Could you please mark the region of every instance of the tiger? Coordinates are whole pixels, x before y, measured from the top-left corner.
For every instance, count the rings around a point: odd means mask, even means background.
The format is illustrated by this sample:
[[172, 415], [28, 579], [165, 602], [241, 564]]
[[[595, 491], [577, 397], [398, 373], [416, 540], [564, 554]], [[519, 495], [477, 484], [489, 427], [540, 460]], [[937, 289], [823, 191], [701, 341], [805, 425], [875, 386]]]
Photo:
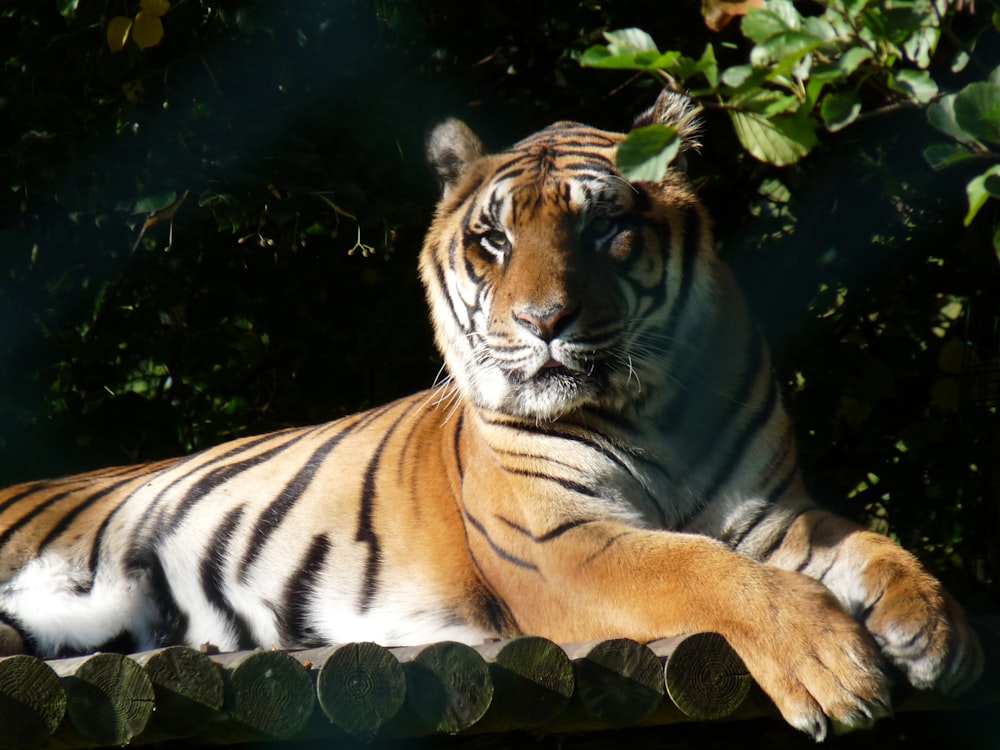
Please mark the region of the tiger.
[[[918, 688], [958, 692], [974, 683], [982, 671], [982, 649], [961, 608], [913, 556], [892, 541], [820, 509], [808, 494], [797, 457], [795, 437], [766, 344], [731, 273], [716, 253], [712, 223], [677, 159], [660, 180], [628, 180], [615, 165], [623, 134], [561, 120], [493, 154], [464, 122], [449, 118], [430, 131], [425, 152], [442, 190], [418, 260], [435, 336], [448, 374], [431, 389], [330, 423], [242, 438], [181, 458], [22, 484], [0, 492], [0, 651], [52, 657], [114, 647], [136, 651], [172, 644], [211, 644], [224, 651], [264, 647], [290, 649], [358, 640], [399, 647], [448, 640], [472, 644], [529, 634], [567, 643], [623, 636], [641, 642], [705, 630], [723, 635], [790, 725], [814, 737], [870, 726], [890, 711], [891, 668]], [[682, 154], [701, 147], [699, 108], [683, 94], [664, 91], [632, 127], [661, 124], [676, 132]]]

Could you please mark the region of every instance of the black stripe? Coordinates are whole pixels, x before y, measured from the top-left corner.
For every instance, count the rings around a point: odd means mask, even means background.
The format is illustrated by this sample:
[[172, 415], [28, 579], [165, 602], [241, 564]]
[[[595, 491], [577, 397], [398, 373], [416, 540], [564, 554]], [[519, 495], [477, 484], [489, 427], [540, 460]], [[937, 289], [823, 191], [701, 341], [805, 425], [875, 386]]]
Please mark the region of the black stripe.
[[494, 553], [504, 560], [524, 569], [531, 570], [539, 572], [538, 566], [527, 560], [517, 557], [501, 548], [494, 542], [481, 522], [469, 513], [467, 508], [464, 513], [466, 519], [472, 526], [477, 531], [481, 534]]
[[768, 547], [759, 555], [754, 558], [761, 562], [766, 562], [778, 551], [783, 544], [787, 536], [792, 525], [804, 514], [815, 510], [815, 508], [804, 508], [795, 512]]
[[307, 615], [311, 608], [322, 603], [316, 601], [316, 582], [333, 546], [326, 534], [315, 534], [311, 543], [299, 566], [286, 583], [282, 599], [282, 620], [286, 644], [300, 647], [318, 642], [321, 638], [309, 626]]
[[[676, 335], [676, 331], [687, 306], [693, 284], [695, 263], [700, 250], [703, 225], [699, 212], [693, 208], [687, 208], [684, 213], [683, 240], [681, 250], [682, 256], [680, 285], [673, 305], [665, 334], [666, 340], [672, 342]], [[669, 266], [670, 255], [673, 251], [672, 243], [661, 243], [665, 267]]]
[[[51, 528], [49, 532], [38, 545], [37, 554], [41, 555], [45, 548], [65, 533], [76, 518], [83, 512], [94, 505], [98, 501], [120, 488], [141, 477], [142, 476], [130, 476], [86, 498], [82, 502], [63, 514], [58, 523]], [[116, 507], [120, 507], [124, 499]]]
[[453, 449], [459, 481], [464, 480], [464, 467], [462, 459], [461, 440], [465, 425], [465, 410], [463, 406], [459, 411], [455, 428], [453, 443]]
[[[0, 503], [0, 513], [2, 513], [12, 506], [24, 499], [37, 492], [53, 486], [59, 486], [54, 482], [37, 482], [29, 485], [21, 492], [12, 496], [2, 503]], [[64, 495], [69, 493], [63, 493]]]
[[[284, 436], [289, 430], [265, 435], [236, 447], [219, 456], [194, 467], [172, 482], [165, 488], [147, 505], [139, 522], [135, 527], [142, 533], [154, 538], [165, 531], [161, 523], [151, 524], [150, 519], [155, 509], [170, 490], [189, 477], [208, 466], [211, 466], [270, 440]], [[145, 485], [142, 485], [116, 505], [100, 524], [94, 536], [89, 557], [88, 565], [91, 575], [96, 571], [104, 537], [112, 520], [131, 498], [141, 491]], [[205, 457], [203, 452], [189, 457], [171, 466], [176, 468]], [[303, 437], [305, 433], [285, 444], [281, 449]], [[194, 498], [193, 502], [200, 498]]]
[[548, 475], [540, 472], [536, 472], [525, 470], [514, 469], [503, 466], [502, 469], [510, 474], [549, 481], [557, 484], [563, 488], [584, 496], [598, 499], [602, 497], [595, 489], [569, 479]]
[[203, 451], [183, 459], [174, 465], [172, 469], [179, 469], [189, 464], [195, 463], [195, 465], [174, 479], [153, 498], [147, 505], [136, 527], [143, 530], [153, 528], [151, 521], [153, 514], [170, 491], [199, 471], [228, 460], [271, 440], [284, 436], [289, 431], [282, 431], [257, 437], [231, 449], [202, 463], [196, 463], [201, 459], [205, 458], [207, 451]]
[[207, 601], [228, 620], [237, 633], [237, 649], [250, 649], [257, 645], [254, 640], [251, 629], [245, 619], [235, 611], [225, 595], [223, 588], [225, 581], [224, 567], [230, 545], [245, 511], [245, 506], [240, 505], [228, 512], [219, 526], [211, 536], [212, 541], [206, 556], [202, 559], [199, 570], [202, 590]]
[[735, 551], [759, 525], [770, 516], [773, 509], [770, 505], [766, 506], [757, 508], [752, 518], [746, 523], [741, 531], [737, 533], [735, 537], [728, 534], [719, 535], [719, 540]]
[[[39, 554], [49, 545], [65, 532], [74, 519], [81, 513], [106, 496], [136, 479], [138, 475], [133, 475], [117, 482], [91, 495], [86, 496], [75, 506], [70, 510], [64, 513], [57, 524], [52, 527], [37, 547], [35, 555]], [[13, 523], [8, 525], [0, 536], [0, 547], [4, 546], [15, 533], [52, 506], [68, 497], [81, 492], [87, 487], [85, 483], [83, 486], [67, 490], [52, 496], [44, 502], [40, 503], [22, 517]], [[33, 493], [24, 493], [21, 498]], [[91, 566], [91, 573], [96, 569]]]
[[546, 532], [540, 535], [536, 535], [526, 528], [507, 518], [500, 516], [494, 516], [500, 521], [512, 529], [534, 541], [540, 543], [545, 543], [558, 538], [567, 532], [585, 525], [593, 523], [592, 519], [577, 519], [564, 522]]
[[477, 610], [486, 616], [484, 626], [495, 628], [495, 632], [501, 636], [512, 636], [520, 634], [520, 628], [514, 615], [504, 600], [495, 591], [491, 585], [479, 561], [471, 549], [467, 547], [469, 557], [477, 573], [479, 581], [484, 592], [480, 598], [481, 607]]
[[584, 560], [584, 565], [592, 563], [599, 557], [604, 554], [623, 537], [637, 533], [637, 530], [631, 530], [627, 531], [623, 531], [608, 538], [605, 543], [600, 549], [596, 550]]
[[[678, 423], [695, 400], [689, 392], [693, 384], [689, 382], [691, 373], [698, 374], [704, 357], [709, 353], [699, 346], [695, 357], [677, 356], [678, 345], [697, 340], [694, 335], [685, 336], [683, 341], [678, 340], [678, 329], [686, 314], [695, 272], [695, 262], [700, 250], [702, 222], [699, 213], [691, 207], [684, 213], [684, 236], [681, 248], [681, 265], [679, 287], [665, 328], [662, 332], [663, 355], [671, 355], [672, 364], [684, 367], [684, 371], [678, 372], [676, 376], [679, 381], [671, 399], [660, 412], [659, 423], [667, 427]], [[671, 245], [663, 246], [665, 275], [669, 281], [669, 255], [673, 249]], [[662, 285], [665, 293], [668, 287], [666, 282]]]
[[355, 538], [356, 542], [368, 545], [368, 554], [363, 576], [361, 594], [358, 605], [359, 612], [363, 613], [368, 610], [378, 589], [378, 578], [381, 566], [381, 544], [378, 534], [375, 530], [373, 515], [377, 498], [375, 488], [375, 482], [384, 449], [402, 421], [409, 415], [416, 405], [417, 401], [411, 401], [386, 431], [370, 459], [365, 471], [360, 501], [360, 508], [357, 532]]
[[791, 466], [781, 481], [776, 484], [770, 491], [765, 498], [768, 503], [775, 503], [781, 498], [799, 475], [799, 466], [793, 462]]
[[128, 566], [133, 570], [140, 568], [149, 570], [150, 584], [153, 598], [160, 616], [157, 641], [158, 645], [170, 645], [184, 642], [189, 624], [187, 614], [180, 609], [176, 602], [172, 588], [159, 558], [154, 555], [146, 555], [144, 560], [140, 563], [133, 558]]
[[[176, 529], [198, 502], [209, 495], [218, 487], [235, 478], [246, 471], [270, 460], [313, 433], [313, 431], [304, 432], [281, 444], [234, 463], [226, 463], [209, 471], [189, 488], [175, 510], [173, 515], [161, 532], [169, 533]], [[216, 460], [212, 460], [205, 466], [215, 464], [243, 451], [233, 450]], [[167, 487], [161, 492], [157, 500], [171, 488]], [[172, 482], [171, 487], [177, 484], [181, 479]]]
[[747, 448], [755, 436], [772, 416], [777, 404], [777, 387], [773, 380], [769, 380], [769, 387], [766, 401], [756, 412], [751, 420], [744, 426], [735, 442], [730, 445], [726, 461], [716, 470], [712, 483], [705, 489], [704, 496], [707, 500], [713, 498], [731, 477], [743, 459]]
[[[606, 445], [587, 435], [575, 435], [531, 422], [518, 422], [505, 418], [487, 417], [483, 416], [484, 421], [491, 425], [574, 442], [589, 448], [608, 460], [633, 479], [643, 491], [650, 504], [658, 514], [661, 527], [666, 527], [667, 523], [665, 512], [659, 501], [649, 490], [633, 469]], [[656, 471], [669, 481], [669, 476], [664, 468], [654, 461], [639, 455], [629, 454], [630, 459]], [[594, 418], [613, 424], [606, 414], [593, 414]], [[619, 427], [624, 431], [630, 431], [633, 424], [622, 422]], [[600, 433], [589, 428], [579, 427], [592, 435], [600, 435]]]
[[52, 496], [45, 501], [38, 504], [30, 511], [16, 521], [8, 525], [0, 535], [0, 549], [4, 546], [14, 534], [25, 526], [31, 521], [58, 502], [76, 493], [80, 489], [70, 489]]
[[[751, 398], [754, 387], [759, 378], [763, 360], [763, 345], [756, 327], [751, 327], [751, 334], [748, 338], [742, 374], [736, 391], [726, 397], [730, 407], [724, 410], [715, 424], [705, 433], [700, 451], [688, 461], [688, 469], [685, 476], [691, 476], [709, 460], [720, 453], [720, 444], [732, 431], [731, 425], [743, 412]], [[742, 452], [731, 446], [731, 460], [738, 461], [742, 456]], [[740, 439], [749, 439], [745, 427]], [[774, 382], [769, 380], [771, 389], [774, 389]], [[769, 393], [769, 398], [777, 395]]]
[[499, 637], [511, 637], [519, 633], [513, 614], [506, 602], [484, 583], [474, 597], [476, 601], [474, 609], [480, 616], [479, 621]]
[[356, 429], [363, 428], [373, 420], [377, 412], [364, 419], [360, 419], [348, 425], [314, 451], [304, 465], [288, 482], [275, 499], [262, 511], [255, 524], [255, 535], [248, 547], [238, 567], [238, 579], [245, 584], [251, 566], [256, 561], [270, 537], [278, 528], [302, 496], [309, 488], [317, 472], [332, 451], [342, 440]]

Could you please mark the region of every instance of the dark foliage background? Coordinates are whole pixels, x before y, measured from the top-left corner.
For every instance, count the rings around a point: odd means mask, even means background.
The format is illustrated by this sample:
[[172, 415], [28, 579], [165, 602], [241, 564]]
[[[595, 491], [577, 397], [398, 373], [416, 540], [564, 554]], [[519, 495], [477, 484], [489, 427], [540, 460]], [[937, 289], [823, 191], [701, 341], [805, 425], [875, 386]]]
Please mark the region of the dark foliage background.
[[[748, 49], [736, 22], [718, 34], [705, 29], [700, 2], [484, 0], [319, 0], [283, 3], [260, 0], [178, 0], [163, 17], [164, 36], [157, 46], [110, 51], [105, 35], [109, 18], [139, 11], [132, 0], [6, 0], [0, 11], [0, 483], [190, 452], [240, 434], [327, 420], [430, 385], [438, 369], [415, 269], [416, 256], [436, 195], [422, 157], [423, 134], [438, 119], [461, 116], [496, 148], [556, 119], [571, 118], [622, 130], [655, 96], [659, 83], [626, 72], [583, 68], [574, 59], [610, 29], [640, 26], [663, 48], [698, 57], [711, 40], [721, 63], [745, 61]], [[807, 159], [779, 169], [744, 153], [724, 113], [708, 109], [703, 151], [690, 168], [714, 217], [724, 253], [737, 269], [771, 340], [801, 433], [804, 457], [818, 494], [836, 509], [895, 537], [924, 558], [974, 610], [996, 607], [1000, 433], [1000, 273], [992, 241], [997, 214], [991, 203], [967, 228], [965, 185], [977, 170], [964, 166], [934, 173], [919, 153], [941, 137], [917, 106], [878, 108], [838, 133], [824, 133]], [[950, 32], [978, 43], [968, 73], [931, 63], [939, 84], [955, 89], [999, 63], [996, 33], [984, 2], [976, 15], [962, 13]]]

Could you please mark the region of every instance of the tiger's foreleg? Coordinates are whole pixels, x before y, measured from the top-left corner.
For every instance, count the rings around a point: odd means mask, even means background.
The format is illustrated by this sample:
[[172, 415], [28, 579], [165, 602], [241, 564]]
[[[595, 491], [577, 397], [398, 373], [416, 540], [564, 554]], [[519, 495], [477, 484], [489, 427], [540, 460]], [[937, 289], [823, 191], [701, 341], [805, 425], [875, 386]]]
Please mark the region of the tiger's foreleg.
[[[700, 535], [644, 530], [615, 522], [593, 521], [579, 524], [529, 550], [507, 550], [509, 557], [496, 560], [489, 580], [514, 613], [523, 632], [541, 634], [558, 641], [576, 641], [621, 635], [643, 641], [684, 633], [714, 631], [725, 636], [789, 723], [819, 740], [831, 726], [837, 732], [866, 727], [889, 712], [889, 686], [875, 641], [844, 609], [826, 586], [804, 575], [761, 564], [730, 551], [720, 543]], [[476, 554], [481, 565], [488, 555], [484, 549]], [[516, 568], [504, 560], [521, 559]]]
[[799, 571], [821, 582], [834, 593], [846, 610], [868, 629], [888, 660], [903, 671], [911, 684], [922, 689], [936, 688], [946, 693], [957, 693], [971, 686], [983, 671], [983, 657], [981, 647], [961, 608], [934, 577], [927, 573], [916, 558], [887, 538], [864, 530], [851, 522], [817, 509], [799, 515], [770, 546], [765, 562], [785, 569]]

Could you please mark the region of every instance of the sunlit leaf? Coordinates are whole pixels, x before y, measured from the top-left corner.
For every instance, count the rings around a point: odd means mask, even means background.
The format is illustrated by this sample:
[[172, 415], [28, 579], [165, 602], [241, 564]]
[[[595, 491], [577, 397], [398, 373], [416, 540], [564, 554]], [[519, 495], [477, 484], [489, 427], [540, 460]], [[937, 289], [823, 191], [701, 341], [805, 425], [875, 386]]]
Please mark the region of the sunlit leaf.
[[858, 94], [854, 89], [841, 92], [835, 92], [825, 96], [819, 109], [825, 126], [831, 132], [836, 132], [847, 126], [857, 118], [861, 111], [861, 102]]
[[963, 223], [968, 226], [985, 203], [991, 197], [1000, 198], [1000, 164], [993, 166], [985, 172], [972, 179], [968, 184], [966, 189], [968, 198], [969, 209]]
[[605, 32], [604, 36], [613, 51], [617, 47], [637, 52], [658, 52], [656, 44], [650, 35], [642, 29], [636, 28], [627, 28], [619, 30]]
[[794, 163], [810, 152], [817, 142], [816, 134], [808, 120], [787, 116], [780, 116], [769, 119], [757, 113], [730, 110], [729, 113], [738, 137], [745, 149], [758, 160], [780, 166], [784, 166]]
[[790, 0], [772, 0], [762, 9], [751, 8], [741, 23], [741, 28], [744, 36], [759, 44], [781, 33], [799, 28], [801, 24], [801, 17]]
[[71, 18], [75, 13], [79, 4], [79, 0], [56, 0], [56, 5], [59, 12], [64, 18]]
[[748, 81], [755, 70], [749, 65], [738, 65], [727, 68], [722, 74], [721, 79], [723, 84], [732, 88], [738, 88]]
[[915, 63], [921, 68], [926, 68], [930, 65], [931, 59], [940, 37], [940, 29], [934, 26], [922, 26], [906, 40], [903, 47], [908, 59]]
[[948, 144], [933, 144], [924, 149], [923, 154], [925, 159], [932, 169], [940, 170], [976, 157], [966, 147], [956, 143]]
[[964, 131], [957, 121], [954, 109], [956, 94], [951, 94], [942, 97], [929, 105], [927, 111], [927, 117], [930, 124], [942, 132], [962, 142], [971, 142], [975, 140], [970, 134]]
[[617, 147], [615, 162], [618, 169], [625, 178], [631, 181], [657, 182], [662, 180], [670, 163], [677, 155], [680, 144], [677, 131], [673, 128], [659, 123], [634, 129]]
[[855, 46], [851, 48], [839, 59], [837, 64], [841, 71], [848, 76], [854, 73], [860, 65], [867, 61], [872, 59], [873, 55], [872, 51], [866, 47]]
[[1000, 86], [986, 82], [977, 82], [968, 85], [954, 97], [954, 115], [958, 126], [975, 139], [988, 142], [1000, 142]]
[[132, 19], [122, 16], [118, 16], [111, 19], [108, 24], [106, 33], [108, 45], [112, 52], [117, 52], [123, 49], [132, 28]]
[[919, 104], [928, 104], [938, 93], [937, 85], [928, 72], [905, 69], [900, 71], [894, 76], [890, 76], [889, 85], [895, 90], [905, 94]]
[[[579, 56], [578, 61], [582, 66], [609, 69], [656, 70], [663, 69], [675, 69], [681, 60], [689, 60], [676, 51], [669, 51], [661, 54], [649, 34], [640, 29], [631, 28], [622, 30], [605, 32], [604, 36], [610, 44], [591, 46]], [[691, 59], [690, 64], [696, 64]]]
[[823, 39], [801, 31], [787, 31], [773, 36], [768, 40], [757, 45], [751, 52], [751, 62], [756, 66], [763, 66], [774, 62], [771, 73], [775, 75], [786, 75], [807, 55], [820, 47], [823, 43]]
[[162, 23], [159, 17], [141, 11], [136, 15], [133, 27], [132, 38], [141, 49], [144, 49], [158, 45], [163, 37], [164, 31]]
[[143, 13], [158, 17], [165, 15], [169, 10], [171, 6], [169, 0], [141, 0], [140, 7]]

